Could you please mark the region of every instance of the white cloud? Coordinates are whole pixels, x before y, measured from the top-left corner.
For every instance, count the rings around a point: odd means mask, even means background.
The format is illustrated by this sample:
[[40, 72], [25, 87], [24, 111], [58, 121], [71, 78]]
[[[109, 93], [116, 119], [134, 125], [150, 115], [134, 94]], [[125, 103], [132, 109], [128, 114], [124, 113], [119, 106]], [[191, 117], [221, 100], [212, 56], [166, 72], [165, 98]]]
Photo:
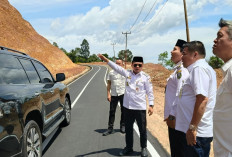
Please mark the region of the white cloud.
[[50, 5], [54, 4], [52, 5], [59, 3], [76, 2], [74, 1], [79, 2], [77, 1], [81, 2], [83, 0], [48, 0], [50, 1], [46, 0], [32, 0], [34, 1], [30, 0], [8, 0], [12, 3], [10, 4], [16, 5], [20, 4], [21, 5], [28, 5], [32, 6], [45, 5]]
[[[125, 36], [121, 33], [129, 30], [134, 22], [144, 2], [140, 0], [110, 0], [106, 7], [93, 6], [86, 12], [79, 13], [75, 12], [68, 16], [64, 16], [56, 18], [38, 19], [32, 20], [32, 24], [38, 32], [53, 42], [57, 42], [59, 46], [69, 50], [80, 46], [83, 39], [87, 39], [90, 45], [90, 52], [95, 54], [100, 52], [107, 53], [112, 57], [113, 53], [111, 42], [116, 42], [115, 50], [118, 52], [123, 49], [125, 49]], [[134, 55], [140, 55], [144, 56], [146, 62], [157, 62], [158, 56], [161, 53], [165, 51], [171, 52], [170, 51], [178, 38], [186, 39], [184, 9], [182, 0], [176, 0], [168, 1], [163, 9], [164, 0], [157, 0], [155, 7], [146, 20], [142, 21], [144, 19], [154, 2], [155, 1], [147, 0], [142, 13], [128, 38], [128, 48], [132, 51]], [[223, 7], [232, 0], [221, 1], [217, 0], [188, 0], [187, 3], [188, 17], [190, 29], [190, 40], [200, 40], [204, 42], [208, 52], [211, 52], [211, 45], [217, 31], [217, 24], [219, 20], [218, 16], [226, 15], [230, 15], [231, 7]], [[32, 8], [38, 5], [47, 5], [52, 8], [53, 5], [73, 3], [74, 0], [52, 0], [47, 1], [43, 0], [37, 0], [33, 1], [29, 0], [10, 0], [11, 2], [32, 5]], [[75, 0], [78, 3], [88, 3], [92, 0], [78, 1]], [[59, 11], [62, 11], [61, 7]]]
[[232, 1], [230, 0], [226, 0], [226, 4], [230, 5], [231, 7], [232, 5]]

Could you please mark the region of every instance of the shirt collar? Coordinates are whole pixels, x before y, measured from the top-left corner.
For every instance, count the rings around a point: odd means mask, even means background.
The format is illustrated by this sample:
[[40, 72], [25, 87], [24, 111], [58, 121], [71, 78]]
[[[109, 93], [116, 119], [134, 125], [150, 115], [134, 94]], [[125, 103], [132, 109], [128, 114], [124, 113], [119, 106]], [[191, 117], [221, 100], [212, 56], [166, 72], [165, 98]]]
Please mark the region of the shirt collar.
[[188, 66], [187, 68], [189, 72], [190, 73], [193, 69], [195, 66], [195, 65], [200, 64], [206, 61], [205, 60], [203, 57], [203, 59], [199, 59], [195, 62]]
[[135, 74], [132, 69], [132, 74], [137, 76], [142, 74], [142, 71], [138, 72], [140, 73]]
[[232, 58], [224, 64], [221, 68], [223, 72], [224, 76], [225, 76], [226, 73], [230, 66], [232, 66]]
[[182, 61], [180, 61], [174, 66], [173, 70], [175, 70], [182, 66]]

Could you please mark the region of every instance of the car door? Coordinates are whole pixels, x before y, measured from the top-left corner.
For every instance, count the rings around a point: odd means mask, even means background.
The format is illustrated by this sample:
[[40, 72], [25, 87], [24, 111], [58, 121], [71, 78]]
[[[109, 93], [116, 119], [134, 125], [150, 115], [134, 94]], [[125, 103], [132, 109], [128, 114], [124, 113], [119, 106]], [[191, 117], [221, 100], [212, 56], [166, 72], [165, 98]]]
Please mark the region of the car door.
[[32, 60], [33, 63], [40, 77], [40, 83], [44, 85], [42, 89], [41, 90], [41, 96], [43, 99], [43, 108], [44, 106], [43, 112], [45, 113], [43, 113], [45, 120], [45, 125], [47, 125], [47, 126], [54, 122], [59, 115], [60, 115], [63, 110], [63, 108], [60, 104], [60, 91], [55, 82], [52, 76], [45, 66], [43, 65], [39, 62]]

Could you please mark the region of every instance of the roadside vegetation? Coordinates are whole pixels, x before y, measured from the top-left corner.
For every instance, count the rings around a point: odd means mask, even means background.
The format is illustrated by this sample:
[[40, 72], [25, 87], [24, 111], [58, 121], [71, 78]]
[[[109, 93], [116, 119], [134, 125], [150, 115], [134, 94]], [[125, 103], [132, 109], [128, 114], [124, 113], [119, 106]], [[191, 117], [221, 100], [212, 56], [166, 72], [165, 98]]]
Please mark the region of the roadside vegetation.
[[[72, 48], [70, 52], [67, 51], [63, 48], [62, 47], [60, 48], [56, 42], [53, 42], [53, 45], [57, 47], [61, 50], [71, 59], [73, 63], [84, 63], [97, 62], [101, 62], [101, 60], [96, 56], [98, 55], [94, 54], [90, 55], [90, 47], [88, 42], [85, 38], [80, 45], [80, 47], [77, 47], [73, 49]], [[125, 58], [125, 50], [120, 50], [122, 51], [119, 51], [117, 56], [113, 57], [109, 56], [107, 53], [101, 52], [100, 53], [109, 59], [113, 61], [114, 60], [118, 58], [124, 60]], [[133, 57], [132, 52], [129, 50], [127, 50], [126, 53], [127, 57], [127, 61], [130, 63]]]
[[[168, 52], [166, 51], [162, 53], [160, 53], [158, 58], [159, 64], [160, 64], [168, 69], [172, 69], [174, 67], [174, 63], [171, 61], [172, 60], [168, 58]], [[207, 60], [207, 61], [212, 68], [215, 69], [221, 68], [224, 63], [221, 59], [215, 56], [211, 56], [209, 60]]]

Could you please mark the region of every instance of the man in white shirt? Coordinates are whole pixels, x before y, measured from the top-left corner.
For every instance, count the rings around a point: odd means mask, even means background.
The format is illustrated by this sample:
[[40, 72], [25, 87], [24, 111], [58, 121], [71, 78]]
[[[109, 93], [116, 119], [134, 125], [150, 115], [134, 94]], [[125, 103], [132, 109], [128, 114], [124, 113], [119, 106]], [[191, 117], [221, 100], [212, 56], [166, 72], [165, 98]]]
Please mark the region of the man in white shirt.
[[217, 91], [216, 102], [216, 104], [214, 110], [213, 119], [214, 127], [213, 131], [214, 137], [214, 156], [217, 157], [232, 157], [232, 135], [231, 137], [232, 129], [232, 21], [228, 21], [221, 19], [219, 23], [220, 29], [217, 34], [217, 38], [214, 41], [213, 49], [213, 53], [218, 57], [222, 59], [225, 63], [222, 67], [222, 70], [224, 78], [219, 87]]
[[133, 125], [136, 119], [139, 128], [140, 134], [141, 156], [143, 157], [147, 157], [148, 155], [146, 147], [147, 147], [147, 138], [146, 123], [147, 125], [146, 118], [146, 107], [147, 109], [146, 100], [146, 96], [147, 96], [149, 103], [148, 115], [152, 115], [153, 113], [154, 98], [153, 91], [153, 87], [151, 81], [151, 79], [149, 75], [142, 71], [143, 63], [143, 58], [138, 56], [135, 56], [132, 61], [132, 65], [131, 66], [133, 70], [126, 70], [120, 66], [117, 65], [111, 61], [110, 62], [107, 58], [100, 54], [98, 54], [99, 58], [108, 63], [109, 66], [120, 74], [126, 78], [126, 85], [124, 97], [123, 105], [125, 108], [124, 112], [125, 116], [126, 146], [119, 154], [120, 156], [129, 155], [133, 153]]
[[180, 89], [178, 103], [176, 113], [176, 127], [175, 125], [176, 132], [177, 146], [176, 157], [205, 157], [209, 156], [210, 148], [210, 144], [213, 138], [213, 109], [215, 105], [216, 93], [216, 74], [214, 70], [208, 64], [204, 59], [206, 54], [204, 46], [202, 42], [198, 41], [192, 41], [184, 44], [184, 49], [182, 53], [183, 54], [182, 58], [183, 64], [189, 71], [189, 76], [184, 83], [182, 88]]
[[[107, 80], [107, 99], [110, 103], [109, 119], [108, 124], [108, 130], [102, 134], [104, 135], [102, 136], [106, 136], [110, 134], [114, 133], [114, 132], [113, 125], [114, 127], [115, 114], [118, 102], [120, 102], [121, 109], [121, 113], [120, 128], [121, 133], [125, 133], [124, 113], [123, 100], [123, 98], [125, 90], [125, 77], [117, 73], [116, 71], [112, 70], [111, 70], [108, 75]], [[121, 60], [116, 60], [116, 64], [120, 66], [123, 66], [123, 61]]]
[[176, 109], [176, 105], [175, 101], [178, 97], [179, 91], [184, 81], [189, 75], [189, 73], [187, 69], [183, 67], [181, 57], [182, 59], [182, 55], [181, 51], [183, 50], [183, 44], [187, 43], [186, 42], [186, 41], [179, 39], [178, 39], [176, 43], [176, 44], [171, 52], [171, 59], [176, 65], [174, 68], [174, 72], [171, 74], [167, 80], [167, 84], [165, 90], [165, 99], [164, 118], [164, 122], [165, 120], [168, 126], [169, 140], [171, 153], [171, 157], [175, 157], [175, 148], [176, 144], [175, 135], [175, 123]]

